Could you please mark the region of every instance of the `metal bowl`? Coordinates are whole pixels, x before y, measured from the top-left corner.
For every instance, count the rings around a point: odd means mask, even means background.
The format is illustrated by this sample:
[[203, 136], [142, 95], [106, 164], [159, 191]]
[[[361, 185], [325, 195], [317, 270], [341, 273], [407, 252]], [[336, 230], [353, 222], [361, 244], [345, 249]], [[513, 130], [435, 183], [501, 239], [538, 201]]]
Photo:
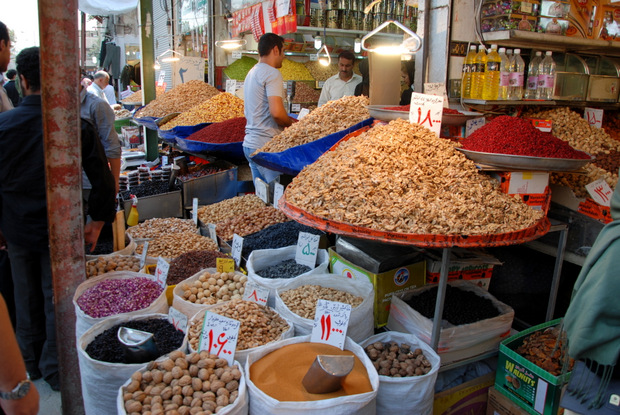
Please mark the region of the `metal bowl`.
[[596, 159], [593, 155], [590, 159], [574, 159], [554, 158], [538, 157], [515, 155], [480, 152], [456, 148], [463, 153], [470, 159], [477, 163], [501, 168], [523, 170], [550, 171], [575, 171]]
[[[389, 121], [397, 119], [402, 119], [409, 120], [409, 112], [407, 111], [389, 110], [385, 109], [389, 105], [369, 105], [367, 107], [372, 118], [384, 121]], [[461, 125], [465, 124], [467, 120], [482, 116], [483, 114], [477, 112], [465, 111], [460, 111], [460, 114], [442, 114], [442, 125]]]

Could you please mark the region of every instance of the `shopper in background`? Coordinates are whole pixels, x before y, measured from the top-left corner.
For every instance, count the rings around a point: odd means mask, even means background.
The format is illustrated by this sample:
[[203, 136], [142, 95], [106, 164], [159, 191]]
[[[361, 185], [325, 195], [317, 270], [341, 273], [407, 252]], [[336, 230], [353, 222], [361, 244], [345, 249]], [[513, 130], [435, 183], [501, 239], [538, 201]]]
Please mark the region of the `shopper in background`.
[[93, 81], [91, 85], [87, 87], [87, 92], [99, 98], [104, 101], [110, 105], [110, 104], [107, 100], [104, 90], [109, 83], [109, 75], [104, 71], [97, 71], [93, 77]]
[[415, 67], [415, 62], [412, 60], [401, 62], [401, 88], [402, 92], [400, 101], [398, 105], [410, 105], [412, 93], [414, 92], [413, 87]]
[[338, 65], [339, 73], [326, 80], [322, 89], [318, 104], [320, 106], [332, 100], [336, 100], [345, 96], [350, 96], [354, 95], [356, 86], [362, 81], [362, 77], [353, 73], [353, 67], [355, 60], [355, 56], [352, 51], [345, 50], [338, 55]]
[[28, 379], [24, 361], [21, 355], [13, 330], [6, 305], [2, 296], [0, 294], [0, 332], [3, 333], [3, 339], [0, 343], [0, 382], [0, 395], [9, 393], [11, 399], [4, 399], [0, 398], [0, 409], [5, 411], [6, 415], [37, 415], [39, 408], [39, 395], [36, 386]]
[[110, 106], [114, 106], [118, 104], [117, 103], [114, 87], [112, 84], [107, 84], [103, 90], [103, 91], [106, 97], [106, 99]]
[[8, 97], [11, 101], [15, 108], [18, 104], [20, 99], [19, 94], [16, 83], [16, 75], [17, 73], [15, 69], [11, 69], [7, 71], [6, 76], [9, 82], [5, 82], [4, 87]]
[[244, 84], [244, 99], [245, 103], [244, 114], [247, 120], [243, 145], [244, 153], [249, 163], [254, 181], [258, 178], [268, 183], [274, 180], [280, 173], [260, 166], [252, 161], [251, 154], [266, 144], [270, 139], [292, 124], [292, 120], [285, 110], [283, 100], [284, 92], [282, 75], [278, 69], [282, 64], [284, 58], [283, 45], [283, 38], [272, 33], [262, 35], [258, 42], [259, 62], [247, 74]]
[[[7, 70], [8, 65], [10, 61], [10, 56], [11, 42], [9, 34], [8, 29], [4, 23], [0, 22], [0, 78], [4, 79], [1, 74]], [[13, 105], [9, 99], [5, 90], [0, 83], [0, 113], [13, 109]]]
[[362, 81], [356, 85], [354, 93], [355, 96], [359, 96], [363, 95], [367, 97], [370, 97], [369, 90], [369, 63], [368, 59], [360, 60], [359, 66], [359, 70], [362, 77]]
[[[45, 165], [39, 57], [39, 47], [32, 47], [21, 50], [16, 59], [18, 76], [24, 98], [20, 106], [11, 111], [0, 114], [0, 146], [3, 150], [0, 154], [0, 228], [6, 238], [11, 265], [16, 301], [16, 336], [31, 380], [43, 376], [53, 390], [60, 390], [60, 381], [58, 371], [52, 277], [50, 259], [47, 215]], [[113, 179], [109, 171], [102, 147], [96, 138], [96, 131], [88, 121], [83, 121], [81, 137], [82, 155], [82, 165], [93, 186], [89, 201], [89, 214], [92, 220], [84, 226], [84, 238], [86, 243], [95, 246], [104, 223], [113, 221], [115, 214], [115, 197]]]

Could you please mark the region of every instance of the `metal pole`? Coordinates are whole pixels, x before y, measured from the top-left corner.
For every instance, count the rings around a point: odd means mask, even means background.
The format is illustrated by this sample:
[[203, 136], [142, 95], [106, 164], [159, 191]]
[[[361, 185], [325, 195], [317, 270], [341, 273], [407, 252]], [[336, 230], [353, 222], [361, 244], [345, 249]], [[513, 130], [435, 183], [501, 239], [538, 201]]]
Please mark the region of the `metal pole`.
[[551, 286], [549, 299], [545, 321], [549, 321], [553, 319], [557, 296], [565, 253], [568, 234], [568, 224], [561, 224], [556, 226], [552, 226], [552, 230], [559, 230], [560, 234], [558, 244]]
[[[140, 0], [139, 4], [140, 12], [140, 18], [139, 22], [141, 31], [141, 86], [143, 94], [144, 104], [147, 104], [156, 98], [155, 85], [155, 74], [154, 65], [155, 61], [154, 40], [153, 9], [152, 0]], [[150, 129], [146, 129], [145, 147], [146, 153], [146, 159], [149, 161], [155, 160], [158, 156], [158, 139], [157, 132]]]
[[80, 50], [81, 62], [80, 64], [83, 69], [86, 65], [86, 55], [87, 57], [86, 48], [86, 15], [84, 12], [80, 12], [81, 16], [81, 23], [80, 42], [81, 46]]
[[40, 58], [42, 93], [44, 140], [49, 234], [51, 263], [53, 278], [59, 371], [61, 382], [62, 405], [64, 414], [80, 414], [84, 412], [80, 384], [80, 376], [77, 358], [75, 332], [75, 317], [72, 299], [75, 289], [84, 279], [84, 249], [81, 180], [81, 148], [79, 138], [79, 56], [76, 52], [78, 47], [77, 13], [78, 7], [77, 0], [39, 0], [39, 13], [41, 54]]
[[215, 73], [215, 5], [213, 0], [207, 0], [207, 31], [208, 53], [208, 83], [213, 86], [216, 86]]
[[440, 334], [444, 305], [449, 270], [451, 249], [452, 248], [448, 247], [443, 249], [442, 256], [442, 262], [440, 270], [440, 279], [438, 284], [438, 288], [433, 323], [433, 327], [431, 341], [431, 347], [437, 352], [440, 338]]

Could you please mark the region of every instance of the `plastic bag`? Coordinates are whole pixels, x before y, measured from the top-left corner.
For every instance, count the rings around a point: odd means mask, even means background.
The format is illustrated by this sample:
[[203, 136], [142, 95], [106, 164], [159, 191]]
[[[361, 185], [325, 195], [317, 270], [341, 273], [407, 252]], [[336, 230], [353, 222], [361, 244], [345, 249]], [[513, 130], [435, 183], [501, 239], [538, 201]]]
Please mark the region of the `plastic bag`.
[[294, 414], [347, 415], [374, 415], [376, 411], [376, 398], [379, 387], [379, 377], [374, 367], [362, 348], [350, 338], [346, 338], [344, 349], [352, 351], [361, 361], [367, 369], [368, 375], [373, 391], [360, 394], [316, 401], [304, 401], [300, 402], [288, 401], [279, 401], [269, 396], [257, 387], [250, 378], [250, 368], [252, 364], [268, 354], [287, 345], [311, 341], [309, 336], [291, 338], [270, 344], [261, 350], [249, 354], [244, 368], [250, 401], [250, 413], [255, 414], [286, 415]]
[[274, 249], [256, 250], [252, 251], [246, 263], [248, 274], [248, 281], [250, 281], [270, 289], [268, 302], [268, 306], [275, 307], [275, 290], [292, 280], [307, 275], [328, 273], [329, 257], [327, 250], [322, 249], [318, 250], [317, 259], [317, 266], [313, 269], [307, 272], [291, 278], [279, 278], [275, 279], [269, 278], [264, 278], [260, 276], [260, 271], [268, 267], [289, 259], [294, 259], [296, 253], [297, 245]]
[[404, 343], [411, 346], [412, 351], [418, 348], [422, 349], [424, 355], [431, 364], [431, 370], [427, 374], [420, 376], [403, 377], [379, 376], [380, 385], [377, 397], [377, 414], [400, 413], [413, 413], [421, 415], [429, 415], [433, 414], [434, 388], [441, 361], [436, 352], [428, 345], [412, 334], [389, 331], [372, 336], [361, 342], [359, 346], [363, 348], [375, 342], [389, 342], [393, 341], [399, 344]]
[[[113, 316], [97, 318], [87, 315], [79, 306], [77, 301], [84, 291], [96, 285], [102, 281], [112, 279], [149, 278], [146, 274], [127, 271], [119, 271], [105, 274], [95, 277], [89, 279], [78, 286], [73, 297], [73, 301], [76, 317], [76, 342], [90, 328], [97, 323]], [[136, 316], [145, 314], [160, 313], [167, 313], [168, 309], [168, 305], [164, 289], [156, 300], [149, 306], [145, 308], [127, 313], [122, 313], [115, 316]]]
[[363, 302], [358, 306], [352, 309], [346, 334], [354, 341], [360, 342], [374, 334], [374, 320], [373, 316], [374, 290], [372, 285], [368, 280], [358, 279], [350, 279], [346, 277], [335, 274], [313, 274], [296, 278], [276, 289], [276, 311], [283, 317], [294, 324], [296, 336], [306, 335], [312, 333], [313, 320], [300, 317], [289, 309], [280, 297], [280, 293], [306, 285], [318, 285], [344, 291], [363, 298]]
[[[97, 336], [115, 325], [130, 321], [138, 321], [156, 318], [164, 319], [168, 318], [166, 314], [146, 314], [138, 316], [131, 316], [111, 317], [98, 323], [85, 332], [78, 342], [78, 358], [80, 370], [84, 408], [86, 415], [107, 415], [115, 404], [118, 388], [126, 382], [133, 373], [146, 367], [148, 362], [135, 364], [110, 363], [96, 360], [90, 357], [85, 351], [87, 347]], [[187, 351], [187, 336], [185, 336], [183, 342], [178, 350]]]

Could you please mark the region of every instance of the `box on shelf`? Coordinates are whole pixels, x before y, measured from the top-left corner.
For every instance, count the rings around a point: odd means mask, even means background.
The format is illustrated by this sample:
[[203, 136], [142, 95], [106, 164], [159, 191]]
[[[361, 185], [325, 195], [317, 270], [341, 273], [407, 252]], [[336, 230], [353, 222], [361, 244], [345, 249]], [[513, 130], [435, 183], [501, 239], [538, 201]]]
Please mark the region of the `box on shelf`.
[[[138, 198], [138, 206], [139, 220], [142, 221], [154, 218], [163, 218], [172, 217], [183, 218], [184, 214], [182, 204], [181, 190], [177, 190], [171, 192]], [[131, 200], [125, 200], [123, 204], [125, 215], [125, 219], [127, 219], [131, 208], [132, 203]]]
[[600, 21], [600, 26], [594, 30], [594, 38], [610, 41], [620, 41], [620, 3], [613, 3], [608, 0], [610, 4], [601, 4], [597, 11], [598, 16], [596, 21]]
[[556, 319], [527, 329], [501, 342], [499, 351], [496, 374], [495, 388], [529, 413], [534, 415], [538, 414], [547, 415], [556, 415], [558, 411], [562, 390], [570, 378], [570, 371], [560, 376], [554, 376], [521, 356], [515, 351], [523, 342], [526, 337], [534, 332], [559, 325], [562, 319]]
[[540, 16], [537, 31], [541, 33], [575, 37], [580, 37], [585, 38], [586, 36], [582, 29], [566, 19], [562, 19], [554, 17], [544, 17]]
[[493, 386], [494, 378], [494, 373], [489, 373], [434, 395], [433, 415], [483, 415], [487, 414], [487, 404], [488, 390]]
[[551, 192], [552, 196], [551, 201], [567, 208], [604, 223], [608, 223], [612, 221], [610, 207], [604, 206], [599, 204], [589, 197], [583, 198], [578, 198], [570, 187], [555, 185], [551, 185]]
[[514, 14], [505, 14], [483, 19], [481, 22], [482, 31], [487, 32], [511, 30], [536, 31], [538, 23], [538, 17], [534, 16]]
[[569, 16], [571, 5], [569, 1], [546, 0], [542, 0], [540, 7], [540, 17], [549, 17], [566, 18]]
[[499, 182], [501, 191], [510, 195], [519, 195], [524, 202], [535, 209], [541, 209], [546, 212], [548, 211], [551, 199], [551, 193], [548, 187], [549, 181], [549, 173], [543, 172], [494, 172], [490, 175]]
[[[472, 250], [456, 247], [451, 249], [450, 265], [448, 275], [448, 280], [467, 280], [488, 291], [494, 266], [503, 264], [498, 259], [480, 250]], [[426, 250], [425, 253], [427, 263], [426, 268], [426, 280], [427, 284], [435, 284], [439, 282], [442, 259], [442, 253], [438, 250]]]
[[222, 169], [222, 171], [207, 175], [190, 179], [182, 182], [183, 198], [183, 204], [185, 208], [192, 209], [193, 198], [198, 198], [198, 204], [203, 205], [212, 204], [223, 200], [237, 196], [238, 191], [237, 174], [237, 166], [223, 160], [218, 160], [205, 166], [208, 167], [217, 167]]
[[523, 409], [516, 404], [507, 397], [499, 392], [495, 387], [488, 388], [488, 393], [487, 410], [486, 415], [528, 415], [528, 412]]
[[388, 260], [383, 262], [388, 268], [384, 266], [378, 267], [375, 259], [361, 251], [356, 255], [350, 254], [356, 248], [351, 245], [351, 250], [339, 248], [346, 243], [340, 237], [335, 248], [345, 252], [338, 253], [333, 249], [329, 248], [330, 262], [330, 272], [353, 278], [368, 278], [374, 287], [375, 294], [374, 315], [376, 327], [382, 327], [387, 323], [392, 295], [396, 293], [405, 293], [423, 285], [425, 281], [425, 267], [426, 263], [423, 259], [422, 253], [415, 250], [409, 257], [405, 257], [407, 261], [405, 264]]
[[508, 0], [486, 0], [482, 6], [482, 10], [481, 12], [483, 17], [487, 17], [508, 14], [526, 15], [533, 16], [537, 16], [540, 8], [540, 2], [537, 0], [526, 1]]

